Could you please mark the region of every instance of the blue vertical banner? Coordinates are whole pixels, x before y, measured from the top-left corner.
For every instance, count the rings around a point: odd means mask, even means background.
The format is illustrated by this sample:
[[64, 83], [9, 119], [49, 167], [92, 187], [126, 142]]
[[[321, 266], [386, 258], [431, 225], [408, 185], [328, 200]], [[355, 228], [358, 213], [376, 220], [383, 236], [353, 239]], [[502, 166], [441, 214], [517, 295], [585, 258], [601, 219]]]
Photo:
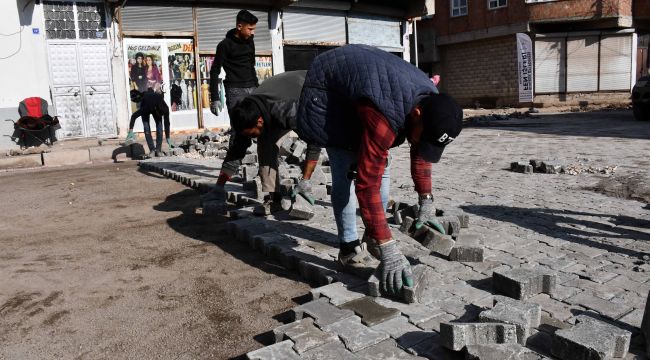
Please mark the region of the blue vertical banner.
[[517, 43], [518, 71], [519, 93], [519, 102], [525, 103], [528, 102], [533, 102], [533, 51], [532, 42], [529, 36], [523, 33], [516, 33]]

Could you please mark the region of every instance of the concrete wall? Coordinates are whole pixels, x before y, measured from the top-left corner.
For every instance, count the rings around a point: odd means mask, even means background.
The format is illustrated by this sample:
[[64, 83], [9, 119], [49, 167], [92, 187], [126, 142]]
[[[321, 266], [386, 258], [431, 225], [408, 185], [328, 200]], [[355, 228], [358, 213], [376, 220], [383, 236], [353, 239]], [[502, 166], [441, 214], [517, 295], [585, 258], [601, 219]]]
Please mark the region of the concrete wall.
[[[7, 149], [15, 146], [6, 135], [10, 135], [13, 131], [13, 126], [4, 120], [8, 118], [16, 120], [18, 116], [17, 109], [19, 102], [28, 97], [36, 96], [44, 98], [51, 104], [45, 42], [45, 33], [41, 5], [34, 5], [34, 0], [2, 0], [0, 4], [0, 33], [7, 36], [0, 36], [0, 78], [4, 80], [0, 90], [0, 149]], [[39, 34], [34, 34], [32, 29], [38, 29]]]
[[513, 35], [479, 41], [469, 42], [440, 47], [440, 62], [434, 66], [434, 72], [442, 75], [441, 89], [454, 97], [461, 105], [472, 107], [477, 100], [483, 107], [513, 105], [518, 105], [517, 59], [516, 54], [516, 39]]

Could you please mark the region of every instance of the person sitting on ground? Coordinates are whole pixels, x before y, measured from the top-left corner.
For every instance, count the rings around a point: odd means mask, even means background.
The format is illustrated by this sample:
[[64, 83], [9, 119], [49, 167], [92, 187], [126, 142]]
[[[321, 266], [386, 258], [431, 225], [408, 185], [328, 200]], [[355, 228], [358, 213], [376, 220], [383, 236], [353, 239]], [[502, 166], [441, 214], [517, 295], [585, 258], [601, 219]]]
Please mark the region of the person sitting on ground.
[[[296, 114], [300, 95], [305, 77], [306, 71], [289, 71], [265, 80], [261, 86], [254, 90], [252, 94], [247, 96], [230, 111], [231, 123], [235, 138], [229, 148], [225, 158], [214, 190], [202, 196], [201, 201], [225, 201], [227, 197], [225, 185], [238, 170], [241, 164], [241, 160], [246, 154], [246, 150], [252, 145], [252, 138], [256, 138], [259, 167], [259, 173], [262, 183], [262, 191], [270, 193], [267, 205], [278, 205], [281, 198], [279, 187], [279, 146], [292, 130], [296, 129], [297, 123]], [[320, 156], [321, 148], [308, 144], [305, 164], [303, 168], [303, 177], [300, 181], [297, 192], [313, 205], [314, 199], [309, 181]]]

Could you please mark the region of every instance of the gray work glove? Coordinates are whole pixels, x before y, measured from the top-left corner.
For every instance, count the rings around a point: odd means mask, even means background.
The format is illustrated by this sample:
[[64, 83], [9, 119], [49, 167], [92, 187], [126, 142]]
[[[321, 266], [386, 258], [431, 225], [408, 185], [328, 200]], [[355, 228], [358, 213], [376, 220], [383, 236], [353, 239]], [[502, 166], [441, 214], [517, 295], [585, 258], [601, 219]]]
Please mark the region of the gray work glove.
[[395, 295], [399, 294], [404, 283], [408, 286], [413, 286], [412, 273], [410, 264], [397, 247], [396, 241], [391, 239], [387, 242], [378, 246], [381, 255], [379, 268], [380, 270], [380, 286], [383, 291], [389, 294]]
[[210, 109], [212, 113], [216, 116], [218, 116], [218, 115], [222, 108], [223, 110], [223, 106], [220, 100], [216, 100], [218, 101], [212, 101], [211, 104]]
[[201, 196], [201, 204], [204, 204], [206, 202], [215, 201], [224, 202], [224, 203], [227, 201], [228, 195], [225, 189], [224, 185], [216, 185], [216, 187], [211, 191]]
[[424, 224], [430, 227], [444, 235], [446, 233], [443, 227], [436, 219], [436, 210], [434, 206], [432, 198], [428, 198], [420, 201], [419, 213], [415, 225], [416, 230], [419, 230]]
[[300, 195], [312, 205], [314, 206], [315, 200], [312, 189], [311, 181], [306, 179], [301, 179], [298, 184], [294, 187], [292, 196], [295, 198], [295, 196]]

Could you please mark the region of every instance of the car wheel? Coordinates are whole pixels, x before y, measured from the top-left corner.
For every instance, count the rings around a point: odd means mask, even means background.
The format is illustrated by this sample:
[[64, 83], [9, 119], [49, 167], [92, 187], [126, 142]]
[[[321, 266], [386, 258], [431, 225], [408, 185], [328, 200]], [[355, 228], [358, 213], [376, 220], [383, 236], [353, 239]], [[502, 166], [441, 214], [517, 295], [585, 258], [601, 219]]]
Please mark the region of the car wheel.
[[646, 121], [650, 120], [650, 106], [641, 104], [637, 104], [639, 105], [633, 105], [633, 113], [636, 120], [641, 121]]

